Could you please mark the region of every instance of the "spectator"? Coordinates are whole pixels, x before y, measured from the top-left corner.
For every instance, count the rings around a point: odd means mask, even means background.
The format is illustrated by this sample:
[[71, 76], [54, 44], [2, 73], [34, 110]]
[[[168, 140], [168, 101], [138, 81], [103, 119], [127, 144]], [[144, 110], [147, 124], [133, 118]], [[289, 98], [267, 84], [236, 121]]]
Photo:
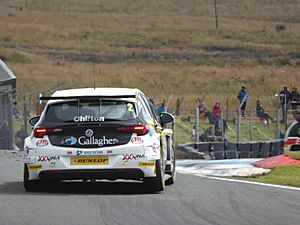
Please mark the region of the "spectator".
[[12, 101], [12, 111], [13, 115], [17, 120], [20, 116], [20, 113], [18, 107], [16, 98], [13, 98]]
[[212, 110], [212, 115], [215, 119], [220, 118], [221, 118], [221, 114], [222, 112], [220, 107], [220, 103], [216, 102], [218, 103], [215, 103], [215, 105]]
[[165, 101], [163, 101], [157, 109], [156, 112], [158, 116], [163, 112], [167, 111], [166, 110], [165, 105]]
[[213, 127], [210, 127], [206, 129], [204, 135], [205, 133], [205, 140], [209, 142], [212, 142], [216, 140], [215, 137], [213, 129]]
[[27, 135], [27, 134], [23, 125], [22, 125], [19, 131], [16, 132], [15, 137], [15, 143], [17, 147], [21, 150], [25, 150], [23, 149], [24, 147], [24, 141]]
[[[218, 124], [221, 124], [221, 116], [222, 112], [220, 107], [220, 103], [216, 102], [218, 103], [215, 103], [215, 105], [212, 110], [211, 117], [212, 115], [212, 123], [216, 124], [214, 125]], [[220, 125], [219, 127], [221, 127]]]
[[288, 109], [289, 105], [288, 106], [290, 99], [290, 93], [287, 87], [285, 86], [283, 90], [281, 91], [280, 91], [279, 95], [280, 99], [280, 103], [282, 108], [283, 117], [282, 121], [284, 121], [286, 117], [286, 113]]
[[256, 113], [257, 117], [261, 118], [265, 120], [268, 125], [269, 123], [269, 118], [272, 121], [274, 121], [264, 109], [261, 105], [259, 100], [257, 100], [256, 105]]
[[242, 86], [241, 89], [238, 94], [237, 98], [239, 99], [240, 105], [241, 114], [244, 118], [245, 116], [245, 114], [244, 114], [246, 106], [248, 99], [248, 95], [247, 90], [245, 86]]
[[296, 110], [297, 108], [297, 104], [299, 104], [299, 102], [300, 98], [299, 93], [296, 87], [293, 87], [291, 93], [290, 92], [291, 106], [293, 110]]
[[197, 103], [198, 101], [199, 114], [205, 114], [206, 116], [206, 110], [207, 112], [204, 102], [204, 100], [199, 98], [198, 96]]
[[220, 128], [216, 128], [218, 129], [215, 129], [214, 137], [215, 135], [215, 141], [222, 142], [223, 138], [222, 129]]

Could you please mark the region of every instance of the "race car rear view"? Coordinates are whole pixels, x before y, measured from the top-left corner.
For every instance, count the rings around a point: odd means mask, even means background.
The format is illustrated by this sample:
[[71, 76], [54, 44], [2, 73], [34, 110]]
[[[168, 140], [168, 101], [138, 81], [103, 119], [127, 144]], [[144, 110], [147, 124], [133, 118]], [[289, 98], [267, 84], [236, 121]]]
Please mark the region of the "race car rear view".
[[145, 188], [148, 192], [164, 191], [165, 184], [173, 184], [176, 178], [174, 140], [174, 117], [168, 113], [161, 113], [158, 120], [153, 103], [138, 89], [116, 88], [86, 88], [57, 91], [50, 97], [42, 97], [41, 100], [49, 100], [41, 115], [30, 119], [34, 131], [25, 140], [24, 188], [28, 191], [40, 190], [44, 182], [56, 182], [67, 180], [129, 179], [143, 181]]

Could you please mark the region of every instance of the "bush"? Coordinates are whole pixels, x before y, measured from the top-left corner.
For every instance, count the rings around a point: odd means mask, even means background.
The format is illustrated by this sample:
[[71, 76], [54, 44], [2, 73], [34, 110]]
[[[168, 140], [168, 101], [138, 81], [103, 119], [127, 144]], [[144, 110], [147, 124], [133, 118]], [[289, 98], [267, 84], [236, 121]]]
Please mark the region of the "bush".
[[280, 24], [276, 25], [275, 29], [277, 32], [281, 32], [286, 30], [286, 26], [283, 24]]

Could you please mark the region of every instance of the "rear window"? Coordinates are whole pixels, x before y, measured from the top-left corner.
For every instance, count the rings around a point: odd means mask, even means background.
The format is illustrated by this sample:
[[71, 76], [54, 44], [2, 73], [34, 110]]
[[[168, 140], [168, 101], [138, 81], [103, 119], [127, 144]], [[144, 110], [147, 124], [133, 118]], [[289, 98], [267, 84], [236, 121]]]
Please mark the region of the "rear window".
[[292, 137], [300, 137], [300, 123], [296, 123], [290, 130], [289, 135], [287, 136]]
[[45, 117], [45, 120], [51, 122], [91, 122], [114, 121], [122, 121], [135, 119], [137, 117], [136, 112], [135, 104], [131, 102], [118, 100], [101, 100], [99, 101], [80, 101], [79, 106], [77, 101], [62, 102], [49, 105], [48, 106]]

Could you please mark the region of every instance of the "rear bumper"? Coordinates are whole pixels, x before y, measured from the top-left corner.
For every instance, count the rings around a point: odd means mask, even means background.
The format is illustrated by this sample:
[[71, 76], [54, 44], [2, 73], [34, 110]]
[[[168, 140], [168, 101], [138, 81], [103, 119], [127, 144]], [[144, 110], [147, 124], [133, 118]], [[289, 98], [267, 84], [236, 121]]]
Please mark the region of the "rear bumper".
[[133, 169], [127, 168], [125, 169], [83, 169], [61, 170], [45, 170], [40, 172], [39, 174], [39, 178], [43, 180], [72, 180], [93, 179], [110, 179], [108, 180], [124, 179], [139, 180], [144, 177], [144, 174], [142, 170], [138, 169]]

